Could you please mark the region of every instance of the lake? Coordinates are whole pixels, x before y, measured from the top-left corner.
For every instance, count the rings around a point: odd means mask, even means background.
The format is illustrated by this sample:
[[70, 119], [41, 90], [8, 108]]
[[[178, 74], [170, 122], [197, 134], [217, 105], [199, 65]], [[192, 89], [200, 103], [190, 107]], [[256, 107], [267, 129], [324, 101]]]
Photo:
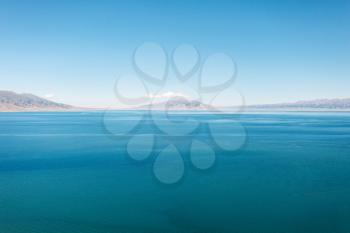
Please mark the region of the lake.
[[[0, 113], [0, 233], [140, 233], [214, 233], [227, 232], [234, 233], [350, 233], [350, 113], [250, 113], [240, 114], [177, 113], [173, 115], [174, 121], [189, 119], [202, 123], [192, 133], [181, 133], [189, 124], [171, 125], [172, 121], [154, 116], [156, 120], [141, 111], [116, 111], [111, 114], [106, 122], [105, 112]], [[180, 180], [168, 185], [157, 178], [154, 168], [157, 157], [170, 144], [175, 146], [181, 156], [184, 165]], [[198, 140], [211, 147], [215, 155], [215, 162], [207, 169], [198, 169], [190, 156], [191, 140]], [[230, 132], [232, 122], [238, 122], [244, 129], [244, 142], [234, 150], [225, 150], [214, 143], [210, 124], [215, 123], [222, 138], [233, 143], [237, 141], [237, 134]], [[154, 136], [152, 148], [145, 144], [151, 141], [142, 141], [130, 148], [142, 155], [144, 147], [151, 151], [150, 155], [142, 160], [136, 160], [128, 155], [128, 142], [137, 134]]]

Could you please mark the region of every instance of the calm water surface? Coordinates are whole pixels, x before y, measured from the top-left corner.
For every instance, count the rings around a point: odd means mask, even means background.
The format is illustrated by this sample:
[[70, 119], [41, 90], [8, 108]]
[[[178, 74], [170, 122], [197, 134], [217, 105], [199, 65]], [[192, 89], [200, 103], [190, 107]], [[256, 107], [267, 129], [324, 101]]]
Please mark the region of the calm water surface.
[[[247, 142], [239, 151], [230, 152], [216, 149], [216, 163], [210, 170], [201, 171], [191, 166], [186, 148], [192, 137], [170, 138], [159, 135], [151, 157], [142, 162], [135, 162], [126, 156], [126, 144], [132, 133], [152, 133], [156, 128], [147, 118], [127, 137], [118, 137], [108, 134], [104, 126], [101, 112], [79, 112], [75, 113], [0, 113], [0, 233], [112, 233], [121, 232], [170, 233], [174, 232], [213, 233], [217, 232], [248, 233], [350, 233], [350, 113], [292, 113], [225, 115], [221, 116], [223, 127], [233, 118], [240, 121], [247, 131]], [[185, 162], [185, 174], [182, 180], [174, 185], [163, 185], [155, 179], [152, 172], [152, 164], [159, 151], [170, 142], [181, 148]], [[132, 124], [139, 112], [116, 112], [116, 126]], [[210, 139], [208, 128], [204, 127], [191, 135], [205, 141]], [[216, 117], [209, 114], [186, 114], [196, 119], [209, 123]], [[177, 118], [186, 116], [178, 113]]]

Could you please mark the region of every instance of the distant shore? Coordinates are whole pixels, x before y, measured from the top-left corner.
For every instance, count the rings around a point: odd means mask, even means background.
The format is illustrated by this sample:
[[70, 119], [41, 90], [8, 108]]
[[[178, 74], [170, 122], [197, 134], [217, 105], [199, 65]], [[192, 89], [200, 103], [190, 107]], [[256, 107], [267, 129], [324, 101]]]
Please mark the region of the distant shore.
[[[210, 113], [218, 113], [216, 114], [225, 113], [269, 113], [276, 112], [274, 113], [283, 112], [315, 112], [313, 113], [322, 112], [343, 113], [350, 112], [350, 109], [337, 109], [315, 108], [308, 108], [302, 109], [298, 108], [290, 109], [286, 108], [274, 109], [249, 108], [242, 109], [217, 109], [213, 111], [212, 110], [198, 109], [172, 109], [168, 112], [177, 112]], [[105, 111], [109, 110], [112, 111], [148, 111], [148, 109], [131, 109], [123, 108], [108, 109], [100, 108], [102, 109], [82, 108], [76, 108], [72, 109], [30, 109], [12, 110], [8, 110], [0, 109], [0, 113], [28, 113], [32, 112], [36, 113], [41, 112], [84, 112]], [[159, 110], [155, 109], [155, 111], [163, 111]]]

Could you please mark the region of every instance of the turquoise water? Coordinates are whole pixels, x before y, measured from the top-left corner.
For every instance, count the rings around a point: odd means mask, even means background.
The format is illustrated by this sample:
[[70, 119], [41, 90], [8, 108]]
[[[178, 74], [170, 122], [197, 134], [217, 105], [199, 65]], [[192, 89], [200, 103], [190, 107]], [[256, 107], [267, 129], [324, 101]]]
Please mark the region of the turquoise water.
[[[345, 233], [350, 231], [350, 113], [293, 113], [221, 115], [223, 127], [232, 118], [240, 121], [246, 130], [247, 140], [243, 147], [236, 151], [230, 152], [215, 148], [216, 160], [214, 167], [204, 171], [197, 169], [191, 165], [186, 148], [194, 137], [209, 143], [210, 135], [208, 129], [204, 126], [189, 137], [167, 137], [159, 133], [153, 154], [145, 161], [137, 162], [126, 156], [126, 144], [132, 134], [154, 132], [156, 127], [147, 118], [141, 122], [138, 129], [127, 136], [110, 135], [103, 126], [102, 112], [72, 113], [0, 113], [0, 233], [88, 233], [144, 232], [151, 233], [214, 232], [261, 233]], [[152, 172], [152, 165], [157, 154], [171, 142], [181, 149], [185, 163], [185, 176], [175, 185], [165, 185], [157, 181]], [[119, 112], [115, 124], [124, 126], [132, 123], [140, 112]], [[219, 117], [208, 114], [191, 114], [185, 115], [208, 123]], [[186, 116], [177, 113], [178, 118]]]

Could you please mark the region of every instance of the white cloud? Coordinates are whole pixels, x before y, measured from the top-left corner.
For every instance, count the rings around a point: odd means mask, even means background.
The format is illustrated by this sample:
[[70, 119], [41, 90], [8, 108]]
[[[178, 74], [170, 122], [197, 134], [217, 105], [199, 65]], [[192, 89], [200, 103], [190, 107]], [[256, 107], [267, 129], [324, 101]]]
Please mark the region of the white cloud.
[[49, 94], [45, 94], [44, 97], [47, 98], [53, 98], [55, 95], [51, 93], [47, 93]]
[[175, 92], [170, 91], [166, 92], [157, 94], [152, 94], [152, 93], [148, 95], [149, 98], [156, 99], [168, 98], [179, 97], [189, 98], [189, 96], [179, 92]]

